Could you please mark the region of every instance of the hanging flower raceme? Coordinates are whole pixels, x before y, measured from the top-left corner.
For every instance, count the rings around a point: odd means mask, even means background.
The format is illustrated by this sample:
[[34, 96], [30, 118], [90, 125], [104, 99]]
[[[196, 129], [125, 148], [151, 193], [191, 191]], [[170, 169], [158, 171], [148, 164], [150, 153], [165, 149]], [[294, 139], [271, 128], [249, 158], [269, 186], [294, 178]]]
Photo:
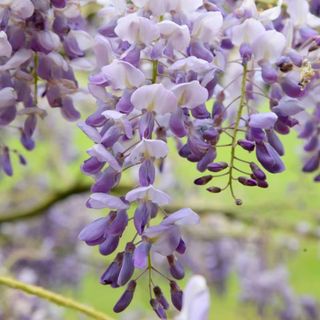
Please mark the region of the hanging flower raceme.
[[[78, 120], [80, 115], [74, 106], [73, 98], [79, 88], [74, 72], [76, 70], [91, 68], [89, 61], [84, 64], [86, 51], [91, 47], [93, 40], [85, 30], [86, 23], [80, 12], [80, 3], [76, 1], [24, 0], [8, 0], [0, 4], [0, 130], [6, 134], [7, 130], [16, 130], [20, 136], [20, 140], [25, 149], [31, 150], [35, 147], [34, 135], [38, 119], [45, 117], [47, 113], [43, 98], [45, 98], [51, 108], [59, 108], [63, 117], [70, 121]], [[13, 154], [17, 154], [21, 160], [23, 156], [15, 150], [5, 145], [5, 141], [0, 141], [0, 147], [1, 167], [6, 174], [13, 174], [7, 168]], [[23, 165], [26, 161], [20, 161]]]
[[[238, 206], [243, 202], [236, 195], [236, 186], [268, 188], [267, 173], [276, 174], [286, 170], [282, 157], [286, 152], [279, 136], [287, 134], [294, 128], [301, 128], [301, 137], [308, 140], [305, 150], [310, 153], [303, 171], [317, 171], [319, 166], [319, 155], [317, 117], [313, 103], [309, 111], [303, 102], [312, 99], [317, 102], [318, 55], [319, 37], [314, 28], [318, 20], [313, 14], [311, 23], [299, 15], [298, 6], [289, 1], [264, 11], [253, 1], [224, 2], [220, 1], [172, 1], [136, 0], [129, 3], [125, 1], [110, 1], [102, 8], [101, 17], [105, 19], [95, 39], [96, 69], [89, 78], [89, 90], [97, 102], [97, 110], [79, 125], [94, 144], [88, 151], [89, 157], [82, 166], [82, 171], [96, 179], [87, 205], [92, 208], [110, 210], [105, 216], [95, 221], [84, 229], [79, 238], [89, 245], [98, 245], [103, 256], [117, 251], [115, 258], [101, 277], [101, 283], [115, 287], [127, 285], [114, 310], [120, 313], [131, 303], [139, 278], [145, 274], [149, 279], [149, 295], [151, 307], [162, 320], [169, 306], [160, 288], [153, 283], [154, 273], [164, 274], [154, 267], [154, 255], [164, 256], [168, 263], [168, 276], [164, 275], [169, 282], [172, 302], [177, 309], [181, 309], [182, 293], [175, 280], [184, 277], [184, 269], [178, 257], [187, 250], [180, 228], [198, 222], [198, 216], [189, 208], [170, 213], [166, 209], [172, 200], [165, 191], [158, 188], [157, 173], [161, 171], [168, 153], [167, 141], [174, 140], [180, 156], [195, 164], [201, 175], [193, 182], [197, 185], [205, 186], [210, 193], [218, 193], [228, 189]], [[124, 172], [134, 167], [138, 169], [138, 184], [125, 194], [116, 196], [110, 193], [119, 185]], [[131, 222], [135, 230], [134, 238], [123, 246], [118, 242]], [[11, 51], [3, 38], [3, 46], [7, 55]], [[70, 50], [75, 55], [80, 53], [70, 43]], [[247, 154], [247, 158], [239, 153], [241, 147]], [[292, 24], [294, 18], [299, 16], [299, 22]], [[139, 275], [135, 275], [136, 269], [143, 269]], [[156, 217], [161, 220], [159, 224], [154, 223]], [[6, 100], [10, 103], [10, 91]]]

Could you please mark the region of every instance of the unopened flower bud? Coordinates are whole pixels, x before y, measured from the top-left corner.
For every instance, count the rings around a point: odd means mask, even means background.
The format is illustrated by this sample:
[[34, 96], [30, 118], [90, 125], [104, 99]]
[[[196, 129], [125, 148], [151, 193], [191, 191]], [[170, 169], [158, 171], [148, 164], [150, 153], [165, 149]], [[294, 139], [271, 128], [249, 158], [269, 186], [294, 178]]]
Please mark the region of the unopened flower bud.
[[216, 187], [215, 186], [207, 188], [207, 192], [208, 191], [211, 193], [219, 193], [223, 190], [219, 187]]
[[169, 265], [169, 269], [171, 274], [174, 278], [179, 280], [184, 278], [185, 273], [182, 265], [172, 254], [171, 256], [167, 256], [167, 258]]
[[194, 180], [194, 184], [199, 185], [204, 185], [211, 181], [213, 177], [212, 175], [206, 175], [208, 176], [203, 176]]
[[239, 177], [238, 180], [240, 183], [246, 186], [257, 186], [257, 181], [251, 178], [241, 177]]
[[163, 307], [166, 311], [169, 307], [169, 304], [163, 294], [160, 288], [161, 287], [155, 286], [153, 290], [157, 300]]
[[130, 281], [127, 287], [127, 288], [120, 298], [116, 304], [113, 309], [114, 312], [119, 313], [123, 311], [128, 307], [131, 302], [133, 298], [136, 286], [136, 281], [132, 280], [133, 281]]
[[225, 162], [215, 162], [217, 163], [212, 163], [208, 165], [207, 169], [212, 172], [219, 172], [227, 168], [228, 166], [229, 165]]
[[177, 310], [181, 311], [182, 307], [183, 293], [181, 289], [179, 287], [175, 281], [170, 281], [170, 287], [171, 299], [172, 303], [175, 307]]

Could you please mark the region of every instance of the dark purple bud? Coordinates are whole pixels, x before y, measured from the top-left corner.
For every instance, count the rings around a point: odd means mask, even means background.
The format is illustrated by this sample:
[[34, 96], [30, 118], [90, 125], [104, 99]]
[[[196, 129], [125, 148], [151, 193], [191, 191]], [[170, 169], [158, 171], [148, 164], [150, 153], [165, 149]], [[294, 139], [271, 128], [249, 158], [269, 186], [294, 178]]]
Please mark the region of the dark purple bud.
[[283, 156], [285, 153], [284, 147], [281, 141], [276, 133], [272, 130], [267, 130], [266, 133], [267, 133], [267, 137], [268, 141], [270, 144], [277, 152], [280, 156]]
[[314, 182], [320, 182], [320, 174], [318, 175], [314, 178]]
[[157, 300], [155, 299], [151, 299], [150, 301], [150, 305], [151, 305], [153, 309], [160, 319], [167, 319], [166, 313], [164, 308], [161, 303]]
[[257, 180], [257, 186], [261, 188], [268, 188], [269, 186], [268, 182], [265, 180]]
[[120, 237], [118, 236], [116, 236], [108, 235], [105, 241], [100, 244], [99, 246], [99, 250], [102, 255], [108, 255], [112, 253], [117, 249], [119, 242]]
[[37, 120], [36, 116], [32, 115], [26, 118], [24, 125], [24, 131], [27, 136], [30, 137], [32, 136], [35, 130], [37, 122]]
[[265, 143], [261, 142], [262, 143], [257, 143], [256, 148], [256, 155], [258, 160], [266, 170], [272, 173], [279, 173], [285, 170], [285, 167], [279, 155], [276, 151], [269, 143]]
[[4, 147], [2, 151], [1, 159], [0, 168], [2, 167], [3, 171], [9, 176], [11, 176], [13, 175], [13, 171], [10, 154], [10, 151], [8, 147]]
[[143, 232], [146, 226], [149, 221], [150, 217], [150, 206], [148, 206], [148, 204], [144, 202], [141, 202], [135, 211], [134, 216], [134, 224], [137, 231], [140, 236]]
[[265, 180], [266, 178], [266, 176], [264, 172], [260, 169], [258, 165], [253, 162], [251, 162], [250, 165], [250, 167], [255, 178], [256, 178], [260, 180]]
[[244, 150], [251, 152], [254, 151], [255, 147], [255, 143], [251, 141], [243, 139], [241, 139], [237, 141], [237, 144], [241, 146]]
[[94, 175], [100, 172], [100, 171], [103, 167], [106, 164], [97, 160], [97, 158], [93, 157], [88, 158], [90, 159], [85, 160], [81, 167], [82, 172], [87, 173], [85, 174], [90, 174]]
[[207, 111], [206, 106], [205, 104], [202, 105], [192, 109], [191, 112], [192, 116], [197, 119], [206, 119], [210, 118], [210, 113]]
[[238, 180], [240, 183], [246, 186], [257, 186], [257, 181], [253, 179], [244, 177], [239, 177]]
[[94, 193], [108, 193], [119, 183], [121, 175], [116, 171], [110, 167], [107, 168], [107, 169], [103, 171], [99, 177], [97, 179], [91, 190]]
[[154, 183], [155, 179], [155, 168], [153, 163], [154, 162], [149, 159], [145, 160], [144, 160], [139, 169], [139, 181], [141, 186], [149, 186], [149, 185]]
[[205, 175], [207, 176], [203, 176], [194, 180], [194, 184], [199, 185], [204, 185], [211, 181], [213, 177], [212, 175]]
[[169, 123], [171, 131], [178, 137], [182, 138], [183, 137], [187, 135], [187, 129], [184, 122], [185, 116], [183, 111], [181, 108], [177, 108], [179, 109], [171, 115], [170, 119], [170, 123]]
[[127, 210], [119, 210], [116, 214], [116, 215], [108, 227], [108, 235], [119, 236], [117, 235], [122, 235], [128, 223], [128, 215], [126, 211]]
[[197, 136], [190, 136], [188, 140], [188, 144], [192, 153], [199, 156], [200, 158], [199, 160], [203, 157], [208, 150], [208, 149], [210, 145], [201, 139]]
[[278, 119], [275, 124], [274, 127], [275, 131], [283, 135], [289, 134], [290, 133], [290, 129], [289, 126], [287, 126], [284, 122], [279, 119]]
[[313, 136], [307, 143], [306, 145], [305, 143], [304, 149], [305, 151], [310, 152], [315, 151], [319, 144], [319, 140], [318, 136]]
[[132, 93], [130, 92], [125, 91], [120, 99], [116, 105], [116, 110], [120, 112], [125, 114], [129, 114], [133, 109], [134, 108], [131, 102], [131, 97]]
[[125, 284], [129, 281], [132, 276], [134, 272], [134, 268], [133, 253], [135, 249], [135, 247], [133, 243], [128, 243], [125, 250], [123, 260], [122, 266], [121, 268], [117, 282], [119, 286], [121, 286]]
[[100, 283], [104, 285], [113, 284], [111, 283], [116, 283], [118, 276], [119, 275], [123, 259], [123, 253], [118, 253], [114, 261], [110, 264], [106, 270], [102, 275], [100, 279]]
[[318, 152], [309, 159], [305, 164], [303, 168], [303, 172], [313, 172], [317, 170], [319, 168], [320, 164], [320, 152]]
[[192, 153], [188, 144], [184, 144], [186, 145], [182, 146], [182, 148], [180, 148], [179, 153], [180, 156], [184, 158], [186, 158]]
[[171, 256], [167, 256], [167, 260], [169, 264], [169, 269], [171, 274], [174, 278], [179, 280], [184, 278], [185, 273], [182, 265], [172, 254]]
[[219, 172], [227, 168], [228, 168], [229, 165], [225, 162], [215, 162], [217, 163], [212, 163], [208, 165], [207, 169], [212, 172]]
[[119, 313], [125, 310], [130, 304], [133, 298], [136, 286], [136, 281], [133, 280], [129, 282], [129, 283], [126, 290], [120, 298], [116, 304], [113, 309], [114, 312]]
[[25, 149], [30, 151], [34, 149], [35, 147], [35, 143], [33, 139], [25, 134], [23, 130], [21, 130], [21, 134], [20, 139], [21, 144], [25, 147]]
[[219, 187], [216, 187], [215, 186], [207, 188], [207, 192], [208, 191], [211, 193], [219, 193], [223, 190]]
[[156, 298], [158, 302], [162, 305], [165, 310], [169, 309], [169, 304], [163, 294], [160, 288], [161, 287], [156, 286], [153, 290]]
[[224, 38], [221, 42], [221, 47], [224, 49], [229, 50], [233, 48], [234, 46], [231, 40], [232, 39], [226, 38]]
[[260, 142], [264, 140], [266, 135], [265, 134], [264, 130], [263, 130], [259, 128], [249, 128], [247, 135], [247, 139], [250, 140], [257, 141], [255, 142]]
[[139, 125], [139, 129], [140, 135], [142, 138], [150, 139], [151, 138], [154, 127], [154, 114], [151, 112], [145, 112], [140, 119]]
[[251, 46], [249, 44], [245, 43], [243, 43], [240, 47], [239, 52], [240, 50], [240, 55], [242, 59], [242, 62], [245, 64], [251, 60], [253, 52]]
[[309, 121], [307, 122], [306, 122], [304, 127], [301, 133], [299, 134], [299, 138], [306, 139], [311, 137], [315, 130], [315, 125], [313, 121]]
[[16, 106], [12, 105], [14, 106], [4, 107], [0, 108], [0, 124], [1, 126], [5, 126], [9, 124], [15, 119], [17, 112]]
[[106, 130], [106, 131], [103, 135], [101, 141], [102, 144], [107, 148], [111, 147], [118, 141], [122, 134], [121, 130], [118, 126], [114, 125], [112, 126]]
[[212, 117], [217, 124], [220, 124], [223, 120], [225, 113], [225, 108], [223, 104], [221, 102], [215, 101], [213, 105], [212, 113]]
[[203, 133], [203, 138], [208, 141], [213, 142], [211, 143], [216, 144], [218, 140], [220, 134], [218, 130], [214, 128], [211, 128], [207, 130]]
[[210, 165], [211, 162], [214, 161], [217, 155], [216, 156], [216, 151], [215, 149], [210, 147], [206, 153], [198, 163], [197, 166], [198, 171], [203, 172], [207, 169], [208, 165]]
[[200, 42], [192, 42], [189, 47], [188, 49], [188, 53], [190, 56], [194, 56], [200, 59], [202, 59], [207, 61], [210, 63], [212, 62], [214, 57], [211, 51], [207, 48], [206, 48], [204, 44]]
[[86, 119], [86, 124], [93, 127], [100, 127], [104, 125], [107, 121], [106, 117], [103, 115], [102, 114], [102, 113], [107, 110], [103, 107], [99, 107], [98, 110], [91, 115]]
[[175, 281], [170, 281], [170, 287], [171, 299], [172, 303], [178, 311], [181, 311], [182, 307], [183, 293]]
[[262, 65], [261, 74], [262, 78], [266, 84], [272, 84], [276, 82], [278, 78], [278, 74], [276, 70], [268, 63], [266, 63]]
[[186, 250], [186, 245], [183, 239], [181, 238], [179, 243], [176, 249], [176, 251], [180, 254], [184, 254]]

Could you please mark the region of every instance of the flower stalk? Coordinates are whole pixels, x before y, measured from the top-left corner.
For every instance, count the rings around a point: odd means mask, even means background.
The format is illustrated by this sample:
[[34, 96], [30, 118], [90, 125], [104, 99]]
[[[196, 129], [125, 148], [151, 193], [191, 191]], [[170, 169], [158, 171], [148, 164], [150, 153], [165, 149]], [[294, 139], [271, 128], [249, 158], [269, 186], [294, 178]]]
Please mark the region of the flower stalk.
[[60, 306], [71, 309], [75, 310], [92, 318], [98, 320], [113, 320], [112, 318], [96, 310], [91, 307], [84, 305], [71, 299], [48, 290], [34, 285], [27, 284], [12, 278], [4, 276], [0, 276], [0, 285], [2, 285], [10, 288], [17, 289], [24, 292], [38, 297]]

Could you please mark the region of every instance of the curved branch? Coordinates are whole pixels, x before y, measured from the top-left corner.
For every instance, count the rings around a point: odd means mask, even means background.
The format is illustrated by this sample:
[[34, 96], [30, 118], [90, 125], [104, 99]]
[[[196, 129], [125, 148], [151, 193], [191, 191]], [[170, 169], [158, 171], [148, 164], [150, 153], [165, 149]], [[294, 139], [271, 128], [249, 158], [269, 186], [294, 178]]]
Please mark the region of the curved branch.
[[38, 297], [46, 300], [60, 306], [71, 309], [75, 310], [92, 318], [98, 320], [113, 320], [112, 318], [93, 308], [82, 304], [71, 299], [37, 286], [27, 284], [11, 278], [3, 276], [0, 276], [0, 284], [11, 288], [20, 290], [24, 292]]
[[[57, 203], [73, 195], [85, 193], [89, 192], [91, 185], [87, 184], [76, 184], [65, 190], [57, 192], [53, 194], [47, 196], [41, 203], [34, 207], [29, 208], [24, 211], [18, 210], [17, 212], [5, 213], [0, 213], [0, 224], [8, 222], [14, 222], [18, 220], [21, 220], [35, 217], [46, 213], [47, 210]], [[114, 194], [122, 194], [126, 193], [131, 189], [127, 186], [120, 186], [114, 190]]]

